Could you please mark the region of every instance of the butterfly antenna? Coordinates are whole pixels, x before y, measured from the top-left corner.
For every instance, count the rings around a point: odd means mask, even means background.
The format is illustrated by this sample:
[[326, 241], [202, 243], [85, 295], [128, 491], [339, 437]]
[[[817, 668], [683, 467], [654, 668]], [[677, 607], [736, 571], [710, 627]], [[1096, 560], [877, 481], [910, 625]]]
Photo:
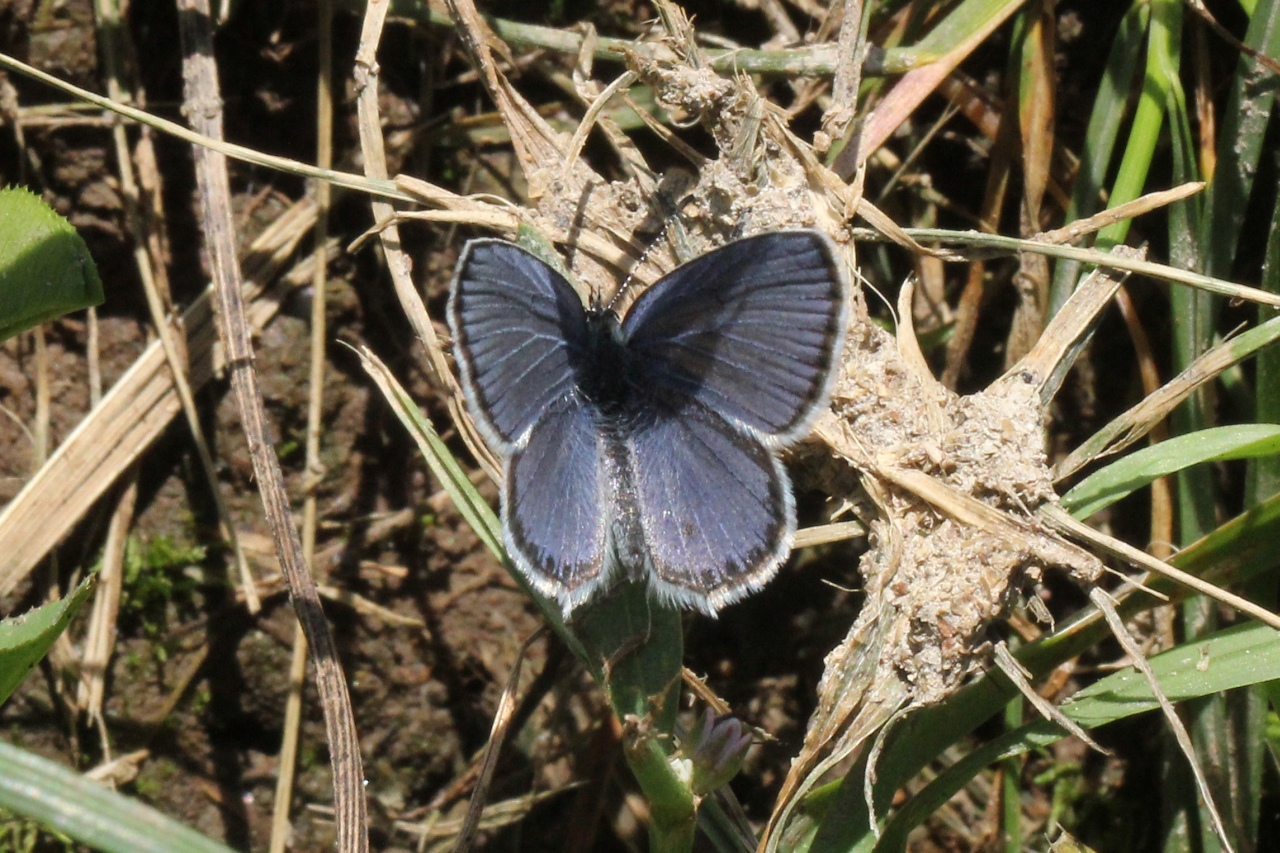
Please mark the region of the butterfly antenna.
[[615, 309], [634, 280], [636, 270], [642, 267], [659, 240], [663, 237], [668, 227], [664, 225], [663, 229], [648, 243], [640, 256], [632, 266], [626, 277], [607, 304], [606, 309], [611, 311]]
[[[683, 200], [692, 197], [686, 187], [682, 187], [680, 201], [660, 187], [655, 199], [658, 206], [664, 214], [662, 227], [647, 245], [640, 257], [632, 267], [627, 277], [615, 293], [608, 306], [611, 311], [618, 304], [634, 279], [635, 271], [641, 268], [657, 244], [665, 238], [671, 245], [678, 264], [682, 264], [691, 259], [698, 253], [690, 247], [688, 235], [682, 223], [680, 211]], [[664, 176], [663, 183], [667, 182], [669, 176]]]

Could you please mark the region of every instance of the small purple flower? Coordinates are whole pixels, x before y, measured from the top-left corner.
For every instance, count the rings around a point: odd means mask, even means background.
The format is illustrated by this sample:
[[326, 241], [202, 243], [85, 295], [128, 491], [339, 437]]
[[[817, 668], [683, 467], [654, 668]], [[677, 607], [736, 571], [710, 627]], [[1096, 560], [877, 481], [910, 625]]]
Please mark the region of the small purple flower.
[[692, 731], [679, 752], [691, 764], [690, 787], [695, 795], [701, 797], [728, 783], [738, 772], [752, 741], [751, 733], [744, 731], [741, 722], [733, 716], [718, 717], [708, 709], [703, 713], [700, 730]]

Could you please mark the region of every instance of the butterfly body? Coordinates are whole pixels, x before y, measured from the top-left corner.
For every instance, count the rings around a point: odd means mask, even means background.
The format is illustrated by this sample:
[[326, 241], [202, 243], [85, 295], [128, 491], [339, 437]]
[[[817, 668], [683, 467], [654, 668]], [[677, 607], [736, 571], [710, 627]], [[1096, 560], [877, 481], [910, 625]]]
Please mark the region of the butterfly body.
[[609, 310], [585, 308], [564, 277], [533, 255], [506, 241], [475, 240], [465, 248], [451, 290], [448, 315], [468, 408], [489, 444], [503, 458], [502, 509], [506, 546], [517, 567], [536, 589], [556, 599], [567, 613], [608, 587], [620, 573], [645, 581], [660, 598], [712, 614], [768, 581], [789, 551], [795, 522], [790, 486], [775, 451], [801, 438], [828, 395], [834, 359], [843, 341], [846, 284], [827, 239], [813, 232], [796, 230], [747, 238], [692, 260], [641, 294], [621, 320]]
[[627, 352], [619, 318], [613, 311], [601, 308], [587, 310], [585, 317], [587, 332], [584, 356], [575, 373], [577, 389], [584, 399], [606, 417], [631, 415], [637, 407], [639, 394], [634, 369], [634, 363]]

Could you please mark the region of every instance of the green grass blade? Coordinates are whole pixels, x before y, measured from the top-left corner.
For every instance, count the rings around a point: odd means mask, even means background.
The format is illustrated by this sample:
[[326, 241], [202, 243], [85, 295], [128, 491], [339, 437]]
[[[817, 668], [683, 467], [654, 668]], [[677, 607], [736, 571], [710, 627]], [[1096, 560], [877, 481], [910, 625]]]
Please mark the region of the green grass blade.
[[[1150, 659], [1150, 664], [1163, 690], [1174, 703], [1280, 678], [1280, 643], [1275, 630], [1259, 625], [1242, 625], [1181, 646]], [[904, 849], [906, 834], [960, 790], [987, 765], [1049, 745], [1066, 735], [1054, 724], [1041, 720], [1007, 733], [968, 755], [941, 773], [888, 822], [880, 843], [885, 850]], [[1111, 722], [1158, 709], [1158, 704], [1145, 677], [1130, 667], [1080, 691], [1060, 708], [1064, 715], [1086, 728], [1093, 729]], [[890, 760], [891, 750], [885, 753], [885, 761]]]
[[0, 807], [31, 818], [92, 848], [110, 853], [231, 853], [231, 849], [208, 838], [152, 808], [91, 781], [60, 765], [0, 741]]
[[[1123, 18], [1113, 41], [1099, 89], [1094, 101], [1085, 136], [1085, 147], [1064, 221], [1070, 222], [1096, 213], [1101, 206], [1110, 165], [1124, 120], [1128, 114], [1127, 105], [1143, 53], [1132, 48], [1148, 28], [1150, 20], [1150, 6], [1145, 2], [1135, 2]], [[1080, 261], [1063, 259], [1056, 264], [1050, 294], [1050, 316], [1056, 314], [1074, 290], [1083, 265]]]
[[[1153, 0], [1146, 44], [1147, 52], [1145, 73], [1138, 103], [1117, 174], [1109, 194], [1109, 208], [1129, 202], [1141, 195], [1145, 187], [1171, 96], [1171, 88], [1177, 84], [1177, 44], [1180, 37], [1181, 13], [1181, 0]], [[1121, 220], [1099, 232], [1097, 247], [1106, 250], [1124, 241], [1130, 224], [1129, 220]]]
[[23, 188], [0, 188], [0, 301], [0, 341], [45, 321], [72, 311], [100, 304], [104, 298], [102, 285], [87, 246], [71, 224], [51, 208], [37, 195]]
[[[1246, 217], [1276, 95], [1273, 74], [1261, 68], [1255, 59], [1241, 53], [1226, 107], [1221, 114], [1221, 128], [1216, 147], [1216, 168], [1205, 195], [1205, 218], [1199, 229], [1204, 272], [1211, 275], [1229, 275]], [[1280, 56], [1280, 4], [1272, 0], [1262, 0], [1252, 14], [1244, 40], [1245, 44], [1271, 57]]]
[[[1256, 364], [1255, 416], [1258, 421], [1280, 423], [1280, 351], [1271, 350], [1259, 353]], [[1260, 287], [1270, 292], [1280, 293], [1280, 197], [1278, 197], [1271, 218]], [[1249, 479], [1250, 494], [1247, 499], [1249, 503], [1270, 497], [1280, 491], [1280, 460], [1259, 460], [1252, 464]], [[1261, 41], [1263, 52], [1274, 57], [1280, 55], [1280, 0], [1264, 0], [1259, 7], [1250, 27], [1251, 31], [1265, 19], [1268, 39]], [[1259, 310], [1259, 323], [1263, 324], [1277, 320], [1278, 313], [1275, 309], [1263, 308]]]
[[1233, 459], [1256, 458], [1280, 454], [1280, 424], [1247, 424], [1212, 428], [1169, 439], [1159, 444], [1141, 449], [1092, 474], [1062, 497], [1062, 506], [1078, 518], [1085, 518], [1158, 479], [1201, 463]]
[[917, 43], [905, 51], [914, 55], [917, 64], [923, 64], [934, 60], [965, 44], [975, 36], [990, 28], [992, 21], [1005, 19], [1021, 4], [1020, 0], [963, 0], [941, 20]]
[[362, 349], [357, 351], [366, 372], [377, 385], [397, 416], [418, 444], [433, 473], [447, 490], [463, 517], [481, 539], [488, 550], [500, 559], [506, 558], [502, 538], [501, 525], [497, 516], [474, 487], [433, 426], [382, 362], [370, 350]]

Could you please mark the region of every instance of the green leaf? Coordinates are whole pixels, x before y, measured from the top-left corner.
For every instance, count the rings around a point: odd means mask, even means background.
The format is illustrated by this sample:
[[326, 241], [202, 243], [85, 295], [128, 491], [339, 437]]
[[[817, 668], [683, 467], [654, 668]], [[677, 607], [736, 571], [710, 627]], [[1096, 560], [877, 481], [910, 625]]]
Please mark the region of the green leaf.
[[64, 630], [87, 598], [96, 576], [89, 576], [67, 596], [58, 601], [41, 606], [25, 614], [0, 621], [0, 703], [6, 700], [36, 663], [43, 658], [52, 644]]
[[1063, 496], [1062, 503], [1065, 509], [1077, 518], [1085, 518], [1158, 479], [1200, 463], [1235, 459], [1263, 457], [1280, 453], [1280, 424], [1251, 424], [1211, 428], [1172, 438], [1133, 453], [1091, 475]]
[[0, 189], [0, 341], [54, 317], [101, 303], [104, 298], [101, 281], [86, 245], [71, 224], [30, 191], [22, 188]]
[[107, 853], [231, 853], [230, 849], [173, 820], [154, 809], [89, 780], [61, 765], [0, 741], [0, 806], [33, 819], [84, 844]]

